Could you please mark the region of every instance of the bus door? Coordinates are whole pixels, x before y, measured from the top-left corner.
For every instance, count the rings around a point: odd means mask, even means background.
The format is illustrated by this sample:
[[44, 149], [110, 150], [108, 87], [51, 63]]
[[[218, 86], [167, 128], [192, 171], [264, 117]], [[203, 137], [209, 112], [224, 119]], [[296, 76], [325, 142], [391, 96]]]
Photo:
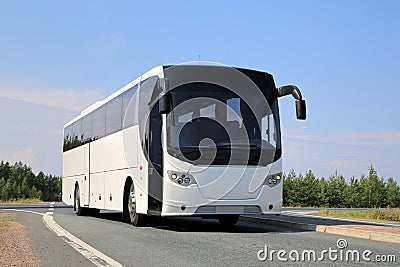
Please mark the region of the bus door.
[[[161, 141], [161, 130], [162, 122], [157, 100], [157, 97], [159, 93], [157, 86], [158, 76], [153, 76], [146, 79], [140, 83], [138, 115], [140, 136], [142, 139], [143, 148], [147, 158], [148, 170], [147, 176], [148, 194], [148, 213], [151, 214], [158, 215], [161, 213], [163, 194], [163, 180], [162, 176], [163, 170], [163, 159]], [[140, 123], [144, 121], [144, 125]]]
[[161, 212], [162, 205], [163, 179], [163, 154], [162, 150], [161, 139], [162, 119], [159, 113], [159, 106], [157, 102], [153, 107], [150, 113], [148, 124], [148, 151], [149, 155], [148, 178], [149, 185], [148, 209], [151, 211]]

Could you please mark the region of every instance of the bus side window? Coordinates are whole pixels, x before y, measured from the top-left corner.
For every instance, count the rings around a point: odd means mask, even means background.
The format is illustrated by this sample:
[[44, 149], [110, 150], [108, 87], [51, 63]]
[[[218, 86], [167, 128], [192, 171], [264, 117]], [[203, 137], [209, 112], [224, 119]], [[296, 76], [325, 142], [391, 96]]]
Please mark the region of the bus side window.
[[121, 112], [122, 114], [122, 98], [121, 96], [117, 96], [117, 97], [113, 99], [109, 102], [107, 103], [106, 116], [106, 135], [108, 135], [116, 132], [120, 130], [121, 130], [122, 122], [122, 117]]
[[92, 141], [92, 130], [93, 118], [93, 114], [91, 113], [87, 115], [82, 119], [82, 127], [83, 143], [87, 143]]
[[104, 136], [105, 134], [105, 118], [106, 106], [104, 105], [100, 107], [93, 112], [93, 140], [96, 140]]
[[136, 101], [136, 97], [134, 97], [135, 93], [137, 90], [137, 86], [135, 86], [123, 93], [122, 98], [122, 127], [124, 129], [134, 125], [134, 113]]
[[72, 125], [68, 125], [64, 130], [64, 141], [63, 150], [64, 152], [69, 150], [71, 149], [72, 135]]
[[83, 121], [79, 120], [75, 122], [74, 122], [72, 126], [72, 133], [73, 131], [72, 138], [72, 148], [73, 148], [77, 147], [81, 145], [82, 137], [82, 122]]

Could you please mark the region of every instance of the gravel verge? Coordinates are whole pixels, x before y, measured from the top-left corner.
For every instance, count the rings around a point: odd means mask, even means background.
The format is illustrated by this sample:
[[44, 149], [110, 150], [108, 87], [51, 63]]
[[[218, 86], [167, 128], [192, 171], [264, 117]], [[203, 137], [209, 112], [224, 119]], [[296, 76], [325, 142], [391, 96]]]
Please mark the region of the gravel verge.
[[25, 227], [17, 222], [14, 221], [16, 216], [15, 214], [2, 211], [0, 211], [0, 266], [31, 266], [33, 267], [40, 266], [40, 262], [34, 253], [28, 236]]

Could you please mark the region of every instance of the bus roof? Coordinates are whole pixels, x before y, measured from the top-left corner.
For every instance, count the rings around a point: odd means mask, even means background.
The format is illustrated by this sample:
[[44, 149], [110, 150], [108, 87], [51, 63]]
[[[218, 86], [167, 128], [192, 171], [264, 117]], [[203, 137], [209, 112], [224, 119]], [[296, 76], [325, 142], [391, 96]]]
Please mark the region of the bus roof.
[[[177, 66], [205, 66], [222, 67], [231, 68], [230, 66], [209, 62], [195, 62], [193, 63], [187, 63], [175, 65], [159, 65], [153, 68], [135, 79], [126, 85], [116, 91], [102, 100], [98, 101], [81, 111], [79, 115], [75, 117], [64, 125], [64, 128], [72, 124], [76, 121], [80, 119], [96, 109], [114, 98], [119, 95], [123, 93], [134, 86], [140, 83], [141, 80], [144, 80], [152, 76], [158, 76], [163, 79], [164, 73], [164, 69]], [[244, 70], [247, 71], [266, 74], [270, 75], [269, 73], [250, 69], [234, 67], [236, 69], [242, 71]]]
[[163, 70], [164, 66], [160, 65], [153, 68], [147, 72], [140, 76], [135, 79], [126, 85], [116, 91], [102, 100], [98, 101], [81, 111], [81, 113], [77, 116], [68, 122], [64, 125], [64, 128], [70, 125], [96, 109], [109, 101], [119, 95], [120, 95], [129, 89], [138, 84], [142, 80], [144, 80], [152, 76], [158, 75], [158, 76], [162, 77], [163, 75]]

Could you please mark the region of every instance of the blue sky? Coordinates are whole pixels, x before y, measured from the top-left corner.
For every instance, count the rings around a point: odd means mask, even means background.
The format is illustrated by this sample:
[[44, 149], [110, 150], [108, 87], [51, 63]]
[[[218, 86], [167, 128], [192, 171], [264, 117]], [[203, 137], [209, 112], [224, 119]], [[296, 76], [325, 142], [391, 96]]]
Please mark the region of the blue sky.
[[0, 1], [0, 130], [0, 158], [11, 161], [22, 160], [31, 165], [35, 171], [42, 170], [48, 173], [61, 174], [61, 157], [62, 125], [76, 115], [81, 109], [106, 96], [156, 65], [202, 60], [267, 71], [273, 74], [277, 85], [295, 84], [301, 89], [308, 106], [308, 121], [295, 121], [294, 101], [290, 98], [280, 99], [283, 137], [284, 172], [292, 169], [303, 173], [311, 168], [319, 176], [328, 176], [337, 171], [348, 177], [365, 173], [372, 163], [380, 176], [393, 177], [400, 181], [400, 121], [397, 110], [400, 93], [400, 1], [227, 1], [172, 1], [135, 3], [126, 1]]

